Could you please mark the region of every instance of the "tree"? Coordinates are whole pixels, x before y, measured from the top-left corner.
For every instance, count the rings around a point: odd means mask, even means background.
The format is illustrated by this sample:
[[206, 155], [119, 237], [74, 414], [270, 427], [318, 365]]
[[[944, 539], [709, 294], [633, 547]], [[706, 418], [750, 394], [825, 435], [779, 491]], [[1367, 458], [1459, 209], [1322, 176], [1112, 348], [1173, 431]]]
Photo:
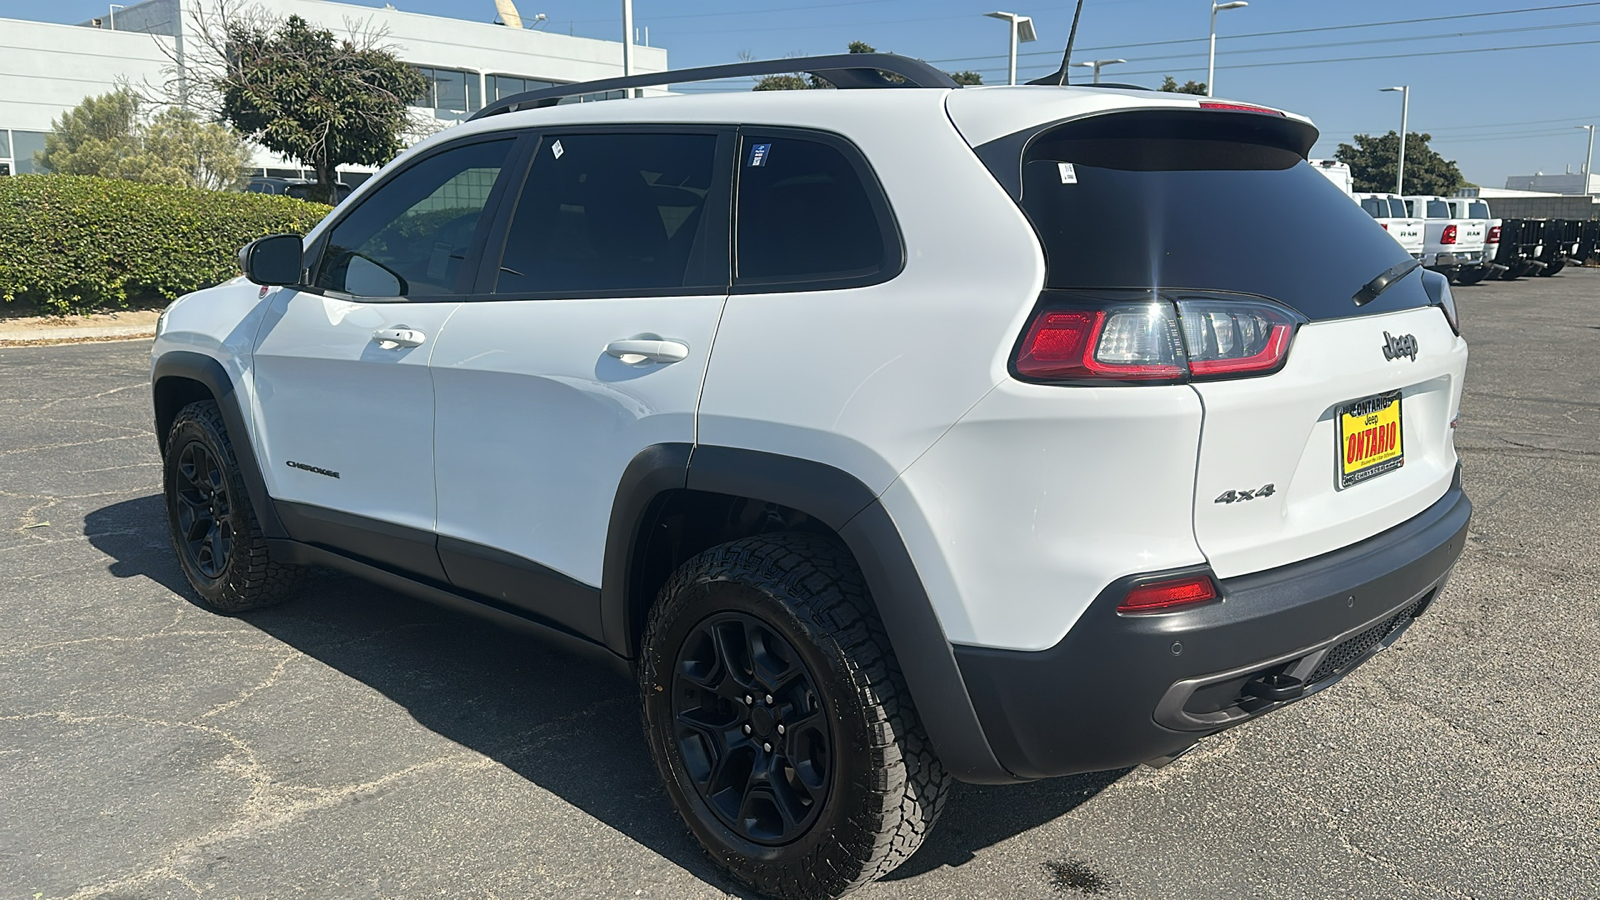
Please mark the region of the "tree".
[[336, 167], [347, 164], [382, 165], [405, 147], [401, 137], [412, 127], [409, 105], [428, 89], [427, 79], [376, 42], [381, 35], [366, 34], [339, 41], [330, 30], [314, 27], [296, 15], [278, 24], [242, 17], [222, 19], [221, 28], [223, 69], [212, 79], [224, 119], [265, 147], [314, 170], [322, 200], [335, 203]]
[[201, 122], [192, 112], [174, 107], [166, 109], [147, 121], [140, 116], [141, 99], [126, 87], [105, 95], [88, 98], [54, 122], [39, 161], [45, 171], [55, 174], [92, 175], [144, 182], [221, 190], [238, 185], [251, 154], [241, 137], [222, 124]]
[[1207, 91], [1206, 83], [1189, 80], [1180, 86], [1171, 75], [1166, 75], [1159, 90], [1165, 92], [1171, 92], [1198, 95], [1205, 95]]
[[119, 167], [139, 150], [137, 136], [139, 98], [131, 89], [122, 88], [97, 97], [86, 97], [80, 105], [63, 113], [59, 120], [53, 120], [38, 162], [45, 172], [56, 174], [120, 177]]
[[[752, 87], [752, 91], [821, 89], [831, 89], [834, 85], [815, 75], [788, 73], [765, 76], [757, 80], [756, 84]], [[980, 74], [970, 71], [950, 73], [953, 80], [962, 85], [982, 85], [982, 79]], [[878, 52], [875, 47], [863, 41], [850, 41], [846, 51], [851, 54], [868, 54]], [[889, 73], [883, 73], [890, 82], [904, 82], [903, 77]], [[740, 58], [750, 61], [749, 54], [742, 53]]]
[[[1361, 134], [1354, 135], [1354, 145], [1341, 143], [1333, 156], [1351, 167], [1355, 191], [1377, 192], [1393, 190], [1399, 144], [1398, 132], [1392, 130], [1381, 136]], [[1428, 146], [1432, 135], [1425, 133], [1410, 133], [1406, 143], [1404, 187], [1407, 194], [1449, 196], [1467, 183], [1454, 160], [1446, 160]]]
[[242, 172], [250, 163], [253, 153], [237, 133], [225, 125], [214, 122], [203, 122], [191, 111], [175, 107], [166, 109], [151, 120], [142, 133], [142, 153], [133, 159], [143, 167], [124, 177], [152, 183], [176, 184], [222, 191], [236, 187], [244, 180]]

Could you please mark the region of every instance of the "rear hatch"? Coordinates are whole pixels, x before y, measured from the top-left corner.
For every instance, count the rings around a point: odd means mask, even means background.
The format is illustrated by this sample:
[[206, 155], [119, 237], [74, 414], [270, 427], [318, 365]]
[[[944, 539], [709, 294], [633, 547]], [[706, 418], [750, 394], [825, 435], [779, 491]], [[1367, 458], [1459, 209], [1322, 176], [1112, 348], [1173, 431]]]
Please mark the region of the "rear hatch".
[[[1467, 351], [1442, 309], [1441, 277], [1414, 269], [1359, 305], [1356, 298], [1378, 275], [1415, 266], [1411, 256], [1362, 210], [1303, 159], [1317, 132], [1305, 122], [1235, 108], [1229, 111], [1145, 111], [1115, 113], [1039, 128], [1022, 140], [1013, 137], [975, 148], [1004, 185], [1008, 180], [1041, 240], [1048, 263], [1044, 301], [1127, 303], [1137, 293], [1151, 309], [1170, 309], [1169, 328], [1132, 335], [1147, 344], [1170, 340], [1181, 376], [1200, 397], [1204, 412], [1197, 460], [1193, 445], [1172, 444], [1173, 465], [1196, 466], [1193, 526], [1199, 545], [1220, 578], [1264, 570], [1338, 549], [1403, 522], [1444, 496], [1457, 464], [1452, 434]], [[1262, 300], [1294, 321], [1282, 355], [1264, 369], [1250, 362], [1278, 337], [1271, 316], [1261, 318]]]

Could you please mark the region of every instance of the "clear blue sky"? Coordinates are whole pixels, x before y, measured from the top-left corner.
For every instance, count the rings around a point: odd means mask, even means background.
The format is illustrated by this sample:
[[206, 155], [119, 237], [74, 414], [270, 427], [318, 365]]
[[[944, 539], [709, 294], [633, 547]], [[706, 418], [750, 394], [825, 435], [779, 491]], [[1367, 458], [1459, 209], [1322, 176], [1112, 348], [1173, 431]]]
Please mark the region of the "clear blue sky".
[[[1378, 92], [1388, 85], [1411, 84], [1410, 130], [1433, 134], [1435, 149], [1459, 163], [1468, 180], [1499, 188], [1508, 174], [1578, 171], [1588, 136], [1575, 125], [1600, 121], [1600, 3], [1565, 0], [1456, 0], [1450, 4], [1380, 0], [1253, 0], [1248, 8], [1219, 13], [1217, 94], [1289, 108], [1312, 116], [1323, 132], [1313, 156], [1327, 156], [1356, 132], [1380, 133], [1399, 128], [1399, 94]], [[635, 0], [636, 26], [650, 28], [650, 44], [667, 48], [673, 68], [737, 61], [742, 51], [760, 58], [839, 51], [858, 38], [886, 50], [926, 59], [946, 69], [975, 69], [991, 84], [1005, 79], [1006, 26], [981, 14], [1000, 7], [1034, 17], [1040, 41], [1022, 46], [1019, 77], [1035, 77], [1054, 70], [1067, 38], [1074, 4], [1065, 0], [743, 0]], [[1204, 80], [1209, 0], [1086, 0], [1074, 59], [1127, 58], [1130, 63], [1106, 68], [1104, 77], [1154, 85], [1165, 75]], [[616, 40], [621, 28], [621, 0], [516, 0], [525, 20], [542, 11], [551, 30]], [[107, 4], [85, 0], [0, 0], [0, 17], [76, 22], [104, 13]], [[390, 0], [401, 10], [489, 21], [494, 17], [494, 0]], [[1446, 16], [1442, 21], [1373, 25]], [[382, 6], [384, 0], [355, 0], [359, 5]], [[1254, 37], [1250, 34], [1322, 29]]]

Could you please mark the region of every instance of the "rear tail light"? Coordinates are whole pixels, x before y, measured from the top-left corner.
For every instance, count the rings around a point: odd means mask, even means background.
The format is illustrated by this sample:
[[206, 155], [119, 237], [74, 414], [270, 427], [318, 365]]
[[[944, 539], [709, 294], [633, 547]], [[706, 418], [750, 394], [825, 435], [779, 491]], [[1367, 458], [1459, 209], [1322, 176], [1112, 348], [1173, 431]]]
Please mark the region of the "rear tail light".
[[1458, 311], [1449, 287], [1449, 279], [1440, 273], [1429, 270], [1424, 270], [1422, 278], [1424, 288], [1430, 299], [1431, 304], [1440, 308], [1453, 332], [1459, 336], [1461, 332]]
[[1502, 226], [1491, 226], [1488, 230], [1486, 243], [1499, 243], [1501, 239]]
[[1066, 301], [1046, 304], [1035, 314], [1018, 344], [1012, 362], [1014, 375], [1023, 380], [1056, 384], [1163, 383], [1269, 374], [1284, 365], [1295, 329], [1306, 320], [1289, 309], [1263, 300], [1186, 297], [1175, 301], [1163, 299], [1133, 302]]
[[1387, 223], [1379, 223], [1382, 228], [1386, 231], [1388, 231], [1389, 227]]
[[1130, 589], [1117, 608], [1117, 613], [1132, 614], [1168, 611], [1175, 608], [1215, 600], [1219, 595], [1215, 583], [1209, 575], [1202, 574], [1136, 585]]
[[1441, 239], [1441, 244], [1455, 244], [1457, 241], [1457, 226], [1452, 224], [1444, 227]]

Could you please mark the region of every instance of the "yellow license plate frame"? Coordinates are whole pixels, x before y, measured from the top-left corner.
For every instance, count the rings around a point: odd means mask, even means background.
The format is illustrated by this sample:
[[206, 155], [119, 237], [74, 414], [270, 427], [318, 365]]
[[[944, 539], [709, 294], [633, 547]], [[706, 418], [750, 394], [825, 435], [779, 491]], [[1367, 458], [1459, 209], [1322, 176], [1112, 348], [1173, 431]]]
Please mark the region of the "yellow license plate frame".
[[1342, 490], [1404, 467], [1404, 435], [1401, 391], [1396, 390], [1351, 401], [1336, 408], [1336, 418], [1338, 422], [1336, 454], [1339, 475], [1338, 487]]

